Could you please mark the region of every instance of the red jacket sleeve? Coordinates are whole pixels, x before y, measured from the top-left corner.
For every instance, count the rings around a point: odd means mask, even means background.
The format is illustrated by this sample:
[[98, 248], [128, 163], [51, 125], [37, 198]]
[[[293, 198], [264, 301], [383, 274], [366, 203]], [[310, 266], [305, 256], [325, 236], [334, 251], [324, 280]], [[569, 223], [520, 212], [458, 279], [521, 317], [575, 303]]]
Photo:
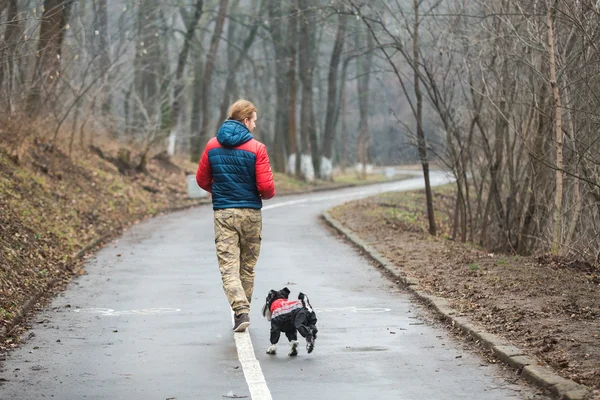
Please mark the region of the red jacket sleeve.
[[208, 150], [209, 146], [207, 145], [201, 157], [196, 175], [196, 180], [199, 186], [207, 192], [212, 193], [212, 186], [213, 180], [212, 171], [208, 157]]
[[255, 171], [257, 188], [260, 194], [263, 199], [271, 199], [276, 194], [275, 190], [273, 174], [271, 169], [269, 160], [265, 145], [261, 143], [257, 149]]

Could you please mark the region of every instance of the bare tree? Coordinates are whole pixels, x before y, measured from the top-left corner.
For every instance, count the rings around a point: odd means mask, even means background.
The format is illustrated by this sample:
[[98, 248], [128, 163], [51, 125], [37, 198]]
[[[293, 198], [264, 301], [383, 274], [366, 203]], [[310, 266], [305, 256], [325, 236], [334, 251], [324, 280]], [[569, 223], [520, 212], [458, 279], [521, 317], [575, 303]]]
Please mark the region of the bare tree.
[[4, 33], [4, 42], [0, 51], [0, 94], [4, 83], [6, 87], [3, 97], [6, 99], [6, 109], [9, 114], [13, 109], [12, 99], [13, 97], [12, 88], [13, 84], [15, 67], [15, 51], [21, 27], [20, 21], [18, 19], [18, 9], [17, 0], [11, 0], [3, 4], [3, 7], [7, 8], [6, 17], [6, 27]]
[[[250, 25], [248, 34], [244, 40], [242, 45], [239, 49], [235, 49], [233, 46], [229, 46], [233, 51], [237, 51], [238, 55], [230, 64], [228, 67], [228, 72], [223, 93], [223, 99], [221, 104], [220, 121], [224, 120], [229, 106], [232, 100], [232, 94], [235, 84], [236, 78], [236, 74], [248, 57], [248, 53], [256, 38], [260, 27], [262, 26], [261, 17], [264, 13], [267, 4], [267, 0], [261, 0], [259, 5], [256, 9], [255, 14], [251, 16]], [[233, 35], [230, 35], [229, 41], [232, 42], [235, 40]], [[232, 20], [229, 26], [234, 27], [235, 25]]]
[[[371, 51], [366, 53], [356, 58], [357, 70], [357, 89], [359, 106], [358, 140], [357, 151], [358, 159], [361, 165], [361, 178], [366, 180], [366, 170], [369, 159], [368, 155], [369, 149], [369, 127], [368, 123], [369, 91], [369, 87], [373, 55]], [[373, 40], [370, 34], [366, 32], [359, 31], [356, 37], [357, 43], [363, 47], [370, 48]]]
[[[288, 171], [293, 170], [297, 178], [302, 176], [301, 168], [302, 150], [302, 144], [298, 145], [296, 116], [297, 97], [297, 74], [298, 32], [298, 8], [295, 2], [290, 2], [289, 11], [287, 22], [287, 58], [288, 62], [287, 69], [287, 79], [289, 87], [289, 91], [287, 113], [288, 120], [287, 121], [287, 153], [291, 158], [290, 163], [293, 163], [294, 167], [288, 166]], [[285, 135], [285, 132], [276, 132], [276, 135]]]
[[[98, 72], [100, 74], [108, 69], [111, 63], [110, 56], [108, 19], [107, 0], [99, 0], [93, 3], [95, 18], [93, 32], [96, 39], [97, 54], [99, 54], [98, 61]], [[111, 101], [110, 97], [111, 91], [111, 86], [109, 80], [109, 74], [105, 77], [107, 81], [104, 85], [104, 97], [101, 103], [102, 111], [104, 115], [110, 115], [111, 107]]]
[[[173, 94], [173, 99], [168, 118], [164, 125], [165, 125], [165, 131], [170, 131], [171, 141], [174, 142], [176, 138], [176, 133], [172, 131], [177, 125], [181, 111], [182, 105], [182, 100], [184, 86], [183, 77], [193, 37], [203, 11], [203, 0], [197, 0], [195, 5], [193, 14], [190, 20], [188, 21], [183, 44], [178, 59], [177, 67], [175, 75], [175, 80]], [[186, 12], [183, 10], [182, 14]]]
[[271, 37], [271, 41], [273, 45], [275, 60], [275, 75], [274, 79], [276, 94], [274, 134], [274, 144], [275, 150], [273, 159], [275, 170], [281, 172], [286, 170], [288, 151], [290, 131], [289, 124], [289, 98], [290, 94], [289, 79], [288, 75], [289, 71], [289, 60], [286, 31], [287, 21], [284, 15], [287, 8], [283, 2], [276, 0], [268, 0], [268, 8], [269, 22], [267, 28]]
[[337, 88], [339, 77], [339, 66], [344, 44], [347, 17], [341, 13], [338, 16], [338, 25], [331, 57], [328, 73], [328, 82], [326, 120], [323, 135], [323, 141], [322, 148], [323, 158], [321, 162], [321, 166], [326, 166], [325, 171], [321, 167], [320, 175], [322, 178], [331, 179], [331, 176], [326, 176], [326, 171], [331, 170], [331, 162], [333, 154], [333, 144], [336, 132], [335, 125], [335, 121], [336, 113], [339, 108], [338, 88]]
[[548, 55], [550, 66], [550, 84], [552, 88], [553, 97], [555, 105], [556, 165], [556, 179], [554, 221], [552, 250], [556, 255], [560, 251], [561, 243], [562, 221], [563, 185], [563, 140], [561, 98], [557, 80], [555, 46], [555, 41], [554, 22], [556, 11], [555, 6], [559, 0], [554, 0], [554, 7], [551, 0], [547, 0], [547, 23], [548, 45]]
[[[352, 0], [348, 1], [361, 18], [374, 41], [392, 67], [416, 121], [416, 132], [419, 156], [423, 170], [426, 190], [426, 201], [430, 235], [436, 235], [436, 229], [429, 173], [429, 160], [427, 154], [427, 146], [423, 129], [422, 96], [420, 85], [423, 80], [419, 64], [420, 45], [419, 40], [419, 7], [421, 3], [417, 0], [413, 0], [413, 27], [406, 27], [412, 39], [412, 53], [404, 44], [399, 36], [395, 34], [386, 26], [384, 17], [374, 9], [370, 9], [375, 16], [368, 15], [362, 10], [364, 6], [356, 4]], [[402, 75], [388, 51], [389, 46], [398, 51], [411, 67], [413, 75], [414, 94], [417, 99], [415, 105], [408, 91]], [[382, 29], [384, 36], [392, 40], [392, 45], [384, 45], [375, 29], [375, 25], [379, 25]], [[397, 11], [408, 21], [401, 9]]]
[[210, 97], [211, 81], [216, 61], [217, 52], [223, 30], [228, 3], [228, 0], [220, 0], [219, 5], [218, 12], [212, 37], [209, 50], [207, 56], [206, 63], [202, 80], [202, 110], [200, 118], [200, 131], [192, 133], [191, 161], [198, 161], [200, 157], [203, 147], [208, 140], [208, 131], [210, 123]]
[[315, 38], [313, 4], [308, 0], [300, 0], [299, 5], [300, 18], [299, 29], [300, 33], [299, 38], [301, 45], [299, 48], [299, 74], [302, 85], [302, 93], [300, 117], [300, 136], [301, 140], [300, 151], [302, 155], [302, 159], [301, 168], [303, 177], [306, 181], [314, 179], [315, 173], [319, 171], [318, 165], [319, 161], [316, 137], [316, 125], [314, 112], [313, 83], [316, 38]]
[[38, 47], [35, 70], [36, 79], [33, 87], [31, 88], [28, 99], [28, 110], [30, 114], [38, 113], [42, 104], [42, 96], [48, 97], [53, 94], [57, 82], [60, 77], [60, 59], [62, 51], [62, 45], [65, 34], [65, 29], [68, 22], [73, 0], [44, 0], [44, 10], [41, 19]]
[[429, 179], [429, 164], [427, 156], [425, 138], [423, 128], [423, 101], [420, 87], [419, 60], [420, 46], [419, 37], [419, 0], [413, 0], [414, 26], [412, 33], [413, 43], [413, 58], [412, 62], [413, 74], [413, 81], [416, 100], [416, 113], [417, 131], [418, 149], [424, 175], [425, 183], [427, 212], [429, 223], [429, 232], [432, 236], [436, 234], [436, 227], [431, 189], [431, 185]]

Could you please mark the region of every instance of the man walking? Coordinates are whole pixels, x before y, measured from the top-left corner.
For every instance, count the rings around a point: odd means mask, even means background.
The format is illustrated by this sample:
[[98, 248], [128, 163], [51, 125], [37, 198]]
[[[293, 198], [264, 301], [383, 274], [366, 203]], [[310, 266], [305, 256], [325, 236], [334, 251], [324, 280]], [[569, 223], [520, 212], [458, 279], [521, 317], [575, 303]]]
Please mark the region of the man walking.
[[248, 100], [238, 100], [230, 107], [227, 120], [221, 125], [216, 137], [209, 141], [202, 155], [196, 175], [196, 181], [201, 188], [212, 193], [216, 250], [225, 294], [235, 314], [233, 331], [242, 332], [250, 325], [249, 312], [255, 277], [255, 266], [259, 256], [261, 243], [262, 217], [261, 213], [262, 199], [271, 199], [275, 194], [274, 181], [265, 145], [255, 140], [251, 134], [256, 126], [257, 108]]

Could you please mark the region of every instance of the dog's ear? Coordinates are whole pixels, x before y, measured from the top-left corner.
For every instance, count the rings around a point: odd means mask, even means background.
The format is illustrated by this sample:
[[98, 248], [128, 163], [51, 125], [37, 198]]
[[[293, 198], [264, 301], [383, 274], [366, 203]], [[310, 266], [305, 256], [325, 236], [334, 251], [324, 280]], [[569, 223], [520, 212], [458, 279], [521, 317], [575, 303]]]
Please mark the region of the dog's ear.
[[266, 297], [266, 303], [269, 303], [275, 299], [277, 295], [277, 292], [274, 290], [270, 290], [267, 296]]
[[287, 300], [288, 299], [290, 292], [290, 290], [286, 287], [284, 287], [281, 291], [281, 292], [284, 296]]
[[262, 310], [261, 310], [264, 317], [269, 321], [271, 320], [271, 314], [270, 307], [273, 302], [277, 297], [277, 292], [274, 290], [270, 290], [266, 298], [265, 304], [263, 305]]
[[261, 309], [263, 316], [268, 320], [266, 321], [271, 321], [271, 315], [270, 307], [268, 303], [265, 303], [265, 305], [263, 305], [262, 310]]
[[266, 297], [265, 301], [265, 305], [269, 308], [271, 304], [276, 297], [277, 293], [273, 290], [270, 290]]

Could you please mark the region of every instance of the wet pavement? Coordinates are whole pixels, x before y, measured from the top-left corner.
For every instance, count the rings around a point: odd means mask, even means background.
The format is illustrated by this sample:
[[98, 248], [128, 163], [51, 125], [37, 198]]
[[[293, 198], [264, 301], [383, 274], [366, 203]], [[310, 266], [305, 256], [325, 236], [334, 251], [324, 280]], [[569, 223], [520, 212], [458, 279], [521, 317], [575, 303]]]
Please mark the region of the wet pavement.
[[[118, 240], [109, 244], [86, 262], [87, 274], [74, 280], [67, 289], [31, 321], [33, 336], [3, 363], [0, 378], [6, 379], [0, 389], [0, 399], [206, 399], [251, 398], [231, 330], [231, 316], [221, 285], [214, 249], [212, 209], [205, 206], [152, 219], [131, 228]], [[419, 188], [423, 179], [417, 178], [400, 182], [298, 196], [281, 197], [265, 203], [263, 214], [263, 242], [252, 305], [250, 337], [273, 400], [336, 399], [524, 399], [534, 396], [535, 390], [508, 382], [497, 366], [489, 365], [448, 336], [446, 332], [419, 319], [419, 306], [412, 304], [409, 295], [398, 288], [319, 221], [319, 214], [332, 206], [381, 191]], [[314, 353], [307, 354], [302, 339], [299, 357], [288, 357], [286, 338], [282, 335], [276, 357], [265, 354], [269, 341], [269, 324], [259, 312], [268, 290], [287, 286], [295, 297], [301, 291], [308, 294], [317, 312], [319, 332]], [[431, 182], [440, 183], [448, 178], [433, 173]]]

